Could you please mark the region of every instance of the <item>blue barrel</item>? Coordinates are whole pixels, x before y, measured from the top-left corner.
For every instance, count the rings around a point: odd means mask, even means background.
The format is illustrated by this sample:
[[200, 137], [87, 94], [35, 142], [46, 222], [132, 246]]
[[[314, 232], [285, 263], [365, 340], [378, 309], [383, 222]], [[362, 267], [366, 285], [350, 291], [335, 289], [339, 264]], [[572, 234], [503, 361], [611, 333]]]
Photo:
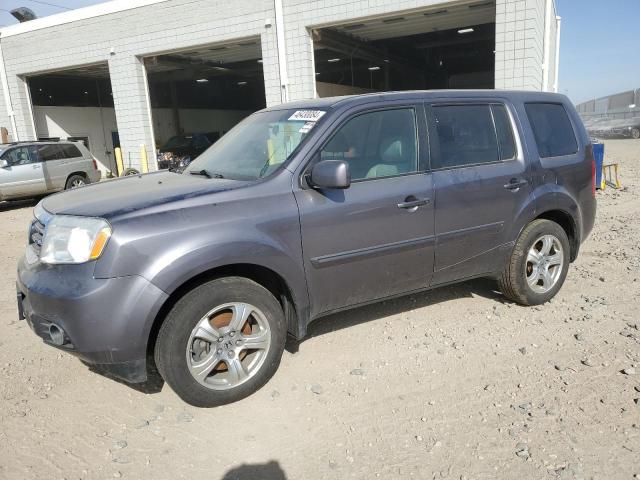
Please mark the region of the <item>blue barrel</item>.
[[604, 156], [604, 143], [594, 142], [593, 145], [593, 153], [595, 161], [596, 169], [596, 183], [596, 188], [600, 190], [602, 183], [602, 179]]

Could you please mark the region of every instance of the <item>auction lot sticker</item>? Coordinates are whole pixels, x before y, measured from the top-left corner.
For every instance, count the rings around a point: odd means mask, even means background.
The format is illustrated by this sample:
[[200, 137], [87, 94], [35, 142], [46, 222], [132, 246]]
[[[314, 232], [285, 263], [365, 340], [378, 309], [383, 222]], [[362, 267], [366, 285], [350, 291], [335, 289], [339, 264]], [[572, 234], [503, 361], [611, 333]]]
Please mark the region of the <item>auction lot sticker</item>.
[[294, 113], [289, 119], [289, 121], [297, 121], [316, 122], [322, 118], [325, 115], [326, 111], [310, 110], [299, 110]]

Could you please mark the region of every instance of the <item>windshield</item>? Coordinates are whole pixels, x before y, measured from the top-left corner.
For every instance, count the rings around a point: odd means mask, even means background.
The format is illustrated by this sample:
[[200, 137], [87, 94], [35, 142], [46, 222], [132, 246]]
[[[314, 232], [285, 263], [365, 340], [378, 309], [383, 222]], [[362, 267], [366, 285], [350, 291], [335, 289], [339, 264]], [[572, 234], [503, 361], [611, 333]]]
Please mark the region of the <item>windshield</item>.
[[236, 126], [190, 164], [185, 173], [198, 174], [203, 171], [212, 176], [241, 180], [255, 180], [269, 176], [287, 161], [326, 112], [315, 110], [280, 110], [261, 112], [251, 115]]
[[181, 148], [189, 146], [193, 137], [191, 136], [175, 136], [171, 138], [167, 142], [162, 149]]

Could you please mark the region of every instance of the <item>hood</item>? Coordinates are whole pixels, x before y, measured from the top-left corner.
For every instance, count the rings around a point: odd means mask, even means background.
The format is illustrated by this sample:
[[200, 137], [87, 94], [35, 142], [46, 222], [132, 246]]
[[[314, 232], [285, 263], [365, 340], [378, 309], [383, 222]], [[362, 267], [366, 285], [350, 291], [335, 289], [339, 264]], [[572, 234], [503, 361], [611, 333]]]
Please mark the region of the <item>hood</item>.
[[246, 185], [251, 182], [221, 179], [213, 179], [192, 175], [186, 175], [167, 172], [159, 172], [143, 175], [130, 176], [114, 180], [109, 180], [56, 194], [43, 199], [42, 206], [49, 212], [55, 214], [102, 217], [108, 219], [116, 216], [134, 212], [138, 210], [236, 188]]

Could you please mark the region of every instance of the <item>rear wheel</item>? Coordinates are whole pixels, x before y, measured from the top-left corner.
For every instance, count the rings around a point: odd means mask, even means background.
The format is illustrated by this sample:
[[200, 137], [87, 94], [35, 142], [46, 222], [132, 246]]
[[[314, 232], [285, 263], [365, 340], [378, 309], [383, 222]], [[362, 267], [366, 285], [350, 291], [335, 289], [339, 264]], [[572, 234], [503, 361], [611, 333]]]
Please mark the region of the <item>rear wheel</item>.
[[631, 134], [633, 139], [640, 139], [640, 129], [638, 128], [633, 128]]
[[262, 286], [248, 279], [237, 277], [228, 277], [214, 280], [197, 287], [180, 299], [169, 313], [159, 332], [155, 350], [155, 358], [158, 369], [163, 378], [184, 401], [192, 405], [202, 407], [213, 407], [237, 401], [251, 394], [263, 386], [273, 375], [277, 369], [283, 352], [286, 338], [286, 323], [281, 306], [272, 294]]
[[507, 298], [523, 305], [538, 305], [546, 302], [555, 296], [564, 283], [568, 270], [570, 258], [570, 249], [567, 234], [561, 226], [552, 221], [541, 219], [532, 222], [524, 228], [516, 243], [509, 261], [498, 281], [501, 290]]
[[81, 175], [75, 174], [76, 175], [71, 175], [67, 180], [65, 187], [65, 190], [73, 189], [85, 186], [87, 182], [86, 178]]

